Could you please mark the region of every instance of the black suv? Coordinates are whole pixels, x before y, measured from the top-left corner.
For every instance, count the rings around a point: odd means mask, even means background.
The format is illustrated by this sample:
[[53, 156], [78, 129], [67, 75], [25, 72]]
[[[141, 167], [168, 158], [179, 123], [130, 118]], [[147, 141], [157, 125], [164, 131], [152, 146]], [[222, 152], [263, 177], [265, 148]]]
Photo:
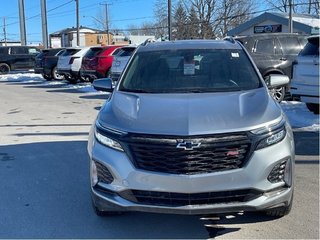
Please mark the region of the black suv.
[[34, 65], [34, 69], [35, 73], [39, 73], [47, 80], [53, 80], [51, 79], [61, 80], [64, 78], [63, 75], [58, 74], [57, 71], [57, 64], [59, 56], [64, 53], [65, 48], [55, 48], [53, 49], [46, 49], [42, 50], [40, 54], [36, 57]]
[[36, 47], [26, 46], [9, 46], [5, 47], [0, 47], [0, 74], [6, 74], [8, 73], [12, 70], [22, 70], [31, 69], [33, 68], [36, 55], [39, 54], [40, 50]]
[[[307, 35], [284, 33], [266, 33], [268, 34], [263, 34], [248, 36], [242, 36], [235, 38], [238, 40], [244, 45], [253, 59], [257, 66], [261, 74], [266, 81], [271, 74], [280, 74], [287, 75], [291, 80], [291, 75], [292, 63], [297, 55], [303, 48], [307, 42]], [[272, 96], [279, 102], [283, 101], [286, 92], [289, 92], [289, 86], [285, 86], [278, 88], [274, 89], [270, 89]]]

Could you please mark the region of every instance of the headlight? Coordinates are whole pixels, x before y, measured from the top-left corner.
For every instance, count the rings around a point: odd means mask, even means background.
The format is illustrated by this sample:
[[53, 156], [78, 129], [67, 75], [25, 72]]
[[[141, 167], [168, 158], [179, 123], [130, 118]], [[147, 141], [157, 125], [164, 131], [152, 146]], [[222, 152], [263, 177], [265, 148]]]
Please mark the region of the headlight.
[[260, 149], [273, 145], [281, 141], [285, 138], [286, 135], [285, 120], [283, 117], [278, 123], [262, 128], [255, 130], [251, 131], [252, 133], [256, 135], [260, 135], [262, 139], [261, 140], [260, 139], [256, 148], [257, 150]]
[[106, 146], [119, 151], [124, 151], [121, 145], [116, 141], [106, 136], [99, 132], [96, 125], [95, 132], [95, 137], [97, 141]]

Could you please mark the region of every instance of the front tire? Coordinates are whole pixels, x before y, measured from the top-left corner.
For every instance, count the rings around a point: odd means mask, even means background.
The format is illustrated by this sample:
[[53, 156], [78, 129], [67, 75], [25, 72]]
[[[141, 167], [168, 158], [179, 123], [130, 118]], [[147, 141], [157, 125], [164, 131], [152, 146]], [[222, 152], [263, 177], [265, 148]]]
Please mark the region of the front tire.
[[5, 63], [0, 63], [0, 75], [4, 74], [8, 74], [10, 71], [11, 70], [9, 65]]

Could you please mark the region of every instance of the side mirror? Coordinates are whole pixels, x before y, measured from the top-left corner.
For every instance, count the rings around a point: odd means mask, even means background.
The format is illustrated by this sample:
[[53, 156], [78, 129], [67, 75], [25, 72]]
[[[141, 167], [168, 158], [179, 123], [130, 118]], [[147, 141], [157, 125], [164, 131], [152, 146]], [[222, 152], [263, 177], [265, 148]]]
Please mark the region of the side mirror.
[[98, 79], [94, 80], [92, 84], [95, 90], [96, 89], [98, 91], [111, 92], [113, 91], [112, 80], [109, 78], [101, 78], [103, 79]]
[[269, 88], [275, 88], [284, 86], [288, 84], [289, 84], [290, 81], [288, 76], [279, 74], [270, 74], [266, 82]]

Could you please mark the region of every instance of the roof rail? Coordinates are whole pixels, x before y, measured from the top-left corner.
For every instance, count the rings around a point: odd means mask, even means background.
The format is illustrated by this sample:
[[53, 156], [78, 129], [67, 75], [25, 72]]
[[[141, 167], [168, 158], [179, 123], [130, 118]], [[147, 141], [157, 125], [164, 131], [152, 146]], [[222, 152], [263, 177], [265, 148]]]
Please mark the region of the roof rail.
[[150, 43], [155, 42], [155, 40], [153, 38], [149, 38], [147, 39], [140, 45], [145, 46]]
[[229, 36], [226, 37], [222, 40], [228, 41], [234, 44], [235, 42], [236, 44], [236, 42], [233, 37]]

